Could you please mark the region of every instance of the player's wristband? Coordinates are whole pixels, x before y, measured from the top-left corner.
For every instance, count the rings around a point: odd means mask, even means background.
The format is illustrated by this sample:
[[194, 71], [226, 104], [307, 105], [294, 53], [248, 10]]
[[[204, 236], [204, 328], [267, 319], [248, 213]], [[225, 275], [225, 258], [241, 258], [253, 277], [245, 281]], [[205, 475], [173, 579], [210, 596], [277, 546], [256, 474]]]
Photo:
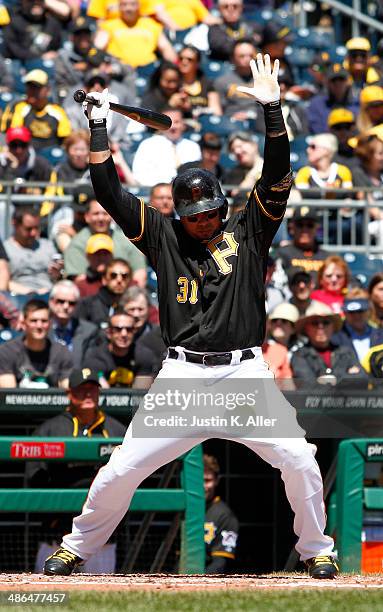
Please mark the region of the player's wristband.
[[263, 106], [264, 110], [265, 124], [266, 128], [266, 132], [271, 132], [280, 134], [285, 132], [286, 130], [282, 113], [281, 105], [281, 101], [280, 100], [273, 102], [269, 103]]
[[106, 125], [106, 119], [97, 119], [89, 121], [90, 134], [90, 152], [100, 152], [109, 150], [109, 145], [107, 132]]

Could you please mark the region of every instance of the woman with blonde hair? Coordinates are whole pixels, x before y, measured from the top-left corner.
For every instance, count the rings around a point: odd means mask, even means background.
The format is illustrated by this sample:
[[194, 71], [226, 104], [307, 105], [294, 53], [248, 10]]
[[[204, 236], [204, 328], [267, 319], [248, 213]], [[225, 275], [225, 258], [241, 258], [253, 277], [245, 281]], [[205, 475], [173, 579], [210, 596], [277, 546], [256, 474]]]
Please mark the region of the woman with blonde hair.
[[337, 314], [343, 314], [343, 306], [348, 284], [351, 276], [349, 268], [343, 258], [337, 255], [331, 255], [324, 260], [321, 267], [318, 271], [318, 289], [312, 291], [311, 296], [312, 299], [323, 303], [330, 307], [333, 312]]

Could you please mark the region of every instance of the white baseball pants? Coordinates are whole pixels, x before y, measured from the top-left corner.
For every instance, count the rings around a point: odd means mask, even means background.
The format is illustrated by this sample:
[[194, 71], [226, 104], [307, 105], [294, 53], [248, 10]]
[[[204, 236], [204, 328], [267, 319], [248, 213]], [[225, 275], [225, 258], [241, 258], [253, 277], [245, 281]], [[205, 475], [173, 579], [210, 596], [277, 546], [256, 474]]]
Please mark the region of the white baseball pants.
[[[108, 540], [126, 513], [136, 488], [150, 475], [160, 467], [178, 457], [206, 439], [187, 438], [132, 438], [132, 426], [129, 426], [122, 445], [113, 452], [108, 463], [100, 469], [91, 486], [81, 514], [73, 520], [72, 533], [64, 536], [62, 546], [85, 560], [98, 551]], [[319, 467], [314, 457], [317, 448], [303, 438], [229, 438], [246, 445], [268, 463], [281, 471], [288, 500], [295, 515], [294, 530], [298, 538], [296, 548], [302, 561], [312, 557], [332, 554], [334, 541], [324, 534], [326, 519], [323, 498], [323, 486]], [[257, 347], [253, 349], [254, 359], [240, 362], [241, 351], [233, 351], [232, 364], [212, 367], [186, 362], [181, 348], [177, 347], [180, 352], [179, 360], [166, 358], [158, 378], [195, 378], [218, 376], [229, 378], [274, 378], [263, 359], [261, 349]], [[154, 391], [155, 381], [150, 391]]]

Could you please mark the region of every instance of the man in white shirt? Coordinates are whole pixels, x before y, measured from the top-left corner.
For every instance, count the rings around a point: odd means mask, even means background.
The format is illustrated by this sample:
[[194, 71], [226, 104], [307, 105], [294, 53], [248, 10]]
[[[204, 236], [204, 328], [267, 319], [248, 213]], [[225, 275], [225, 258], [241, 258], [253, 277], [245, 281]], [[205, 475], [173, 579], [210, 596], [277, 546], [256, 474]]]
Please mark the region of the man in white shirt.
[[177, 174], [177, 170], [179, 166], [187, 162], [195, 161], [201, 159], [201, 154], [199, 145], [191, 140], [183, 137], [183, 133], [185, 129], [185, 125], [182, 112], [175, 109], [169, 109], [164, 112], [172, 119], [172, 127], [162, 134], [156, 134], [146, 139], [141, 142], [134, 157], [132, 168], [133, 174], [140, 185], [151, 186], [161, 182], [170, 182]]

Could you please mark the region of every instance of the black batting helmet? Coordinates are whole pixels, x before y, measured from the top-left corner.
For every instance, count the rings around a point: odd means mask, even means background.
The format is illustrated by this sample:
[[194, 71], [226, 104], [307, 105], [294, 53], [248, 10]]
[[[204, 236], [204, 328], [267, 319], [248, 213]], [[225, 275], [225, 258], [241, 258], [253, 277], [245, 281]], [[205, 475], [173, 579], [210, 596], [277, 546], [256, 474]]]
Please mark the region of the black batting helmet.
[[210, 172], [206, 170], [198, 168], [191, 168], [183, 172], [173, 180], [172, 189], [173, 200], [175, 205], [175, 209], [180, 217], [192, 215], [208, 211], [219, 208], [225, 207], [222, 212], [226, 214], [227, 208], [227, 201], [221, 189], [218, 179]]

